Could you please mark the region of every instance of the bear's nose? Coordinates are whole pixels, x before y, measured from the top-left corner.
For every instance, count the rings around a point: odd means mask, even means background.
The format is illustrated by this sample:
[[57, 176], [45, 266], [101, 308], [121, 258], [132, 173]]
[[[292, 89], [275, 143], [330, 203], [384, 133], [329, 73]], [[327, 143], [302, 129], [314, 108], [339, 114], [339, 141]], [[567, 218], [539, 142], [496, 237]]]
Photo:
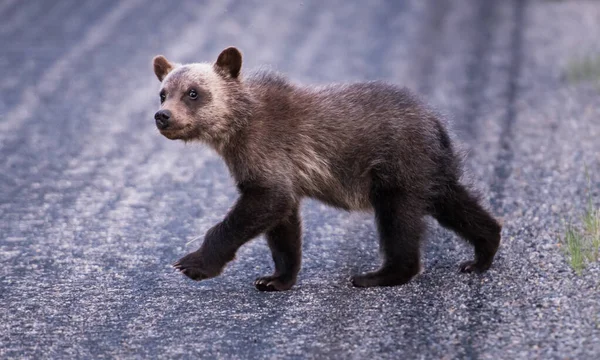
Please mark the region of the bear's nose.
[[171, 116], [171, 112], [168, 110], [160, 110], [155, 114], [154, 119], [155, 117], [156, 126], [161, 130], [163, 130], [169, 127], [169, 120]]

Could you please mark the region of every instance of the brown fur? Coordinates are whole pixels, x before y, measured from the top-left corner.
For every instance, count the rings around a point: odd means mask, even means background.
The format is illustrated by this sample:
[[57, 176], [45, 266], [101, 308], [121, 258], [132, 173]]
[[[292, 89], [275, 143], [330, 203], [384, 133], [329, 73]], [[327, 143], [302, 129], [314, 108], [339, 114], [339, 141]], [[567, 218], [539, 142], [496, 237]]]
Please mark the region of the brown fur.
[[[163, 57], [155, 58], [155, 72], [162, 84], [166, 99], [161, 108], [170, 111], [169, 127], [160, 132], [170, 139], [201, 140], [213, 147], [224, 158], [242, 194], [236, 205], [223, 221], [208, 232], [201, 248], [174, 265], [190, 277], [197, 280], [218, 275], [240, 245], [262, 233], [266, 233], [276, 266], [275, 275], [257, 280], [256, 287], [262, 290], [282, 290], [293, 286], [300, 266], [300, 218], [298, 207], [302, 197], [311, 197], [345, 210], [374, 210], [381, 239], [384, 262], [381, 270], [353, 278], [355, 286], [397, 285], [407, 282], [419, 272], [419, 246], [423, 230], [423, 216], [430, 213], [443, 225], [458, 233], [475, 245], [476, 259], [462, 266], [463, 271], [484, 271], [490, 266], [500, 240], [500, 225], [480, 206], [476, 197], [460, 183], [461, 166], [443, 121], [406, 89], [380, 82], [334, 85], [316, 87], [295, 85], [275, 72], [259, 71], [245, 77], [239, 76], [243, 57], [236, 48], [228, 48], [223, 51], [214, 65], [204, 64], [172, 65]], [[188, 96], [191, 88], [200, 96], [193, 100]]]

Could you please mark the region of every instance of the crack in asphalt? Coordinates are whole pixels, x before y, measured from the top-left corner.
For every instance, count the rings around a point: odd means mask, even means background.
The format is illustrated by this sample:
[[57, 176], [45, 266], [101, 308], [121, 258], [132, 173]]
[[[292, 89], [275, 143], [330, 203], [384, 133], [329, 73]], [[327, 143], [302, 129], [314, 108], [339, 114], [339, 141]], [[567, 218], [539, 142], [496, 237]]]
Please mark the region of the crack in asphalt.
[[[495, 177], [491, 186], [491, 205], [494, 212], [499, 213], [503, 212], [504, 183], [510, 174], [513, 152], [511, 148], [512, 132], [516, 118], [516, 107], [515, 103], [518, 90], [517, 84], [520, 73], [522, 58], [522, 40], [524, 28], [525, 6], [525, 0], [514, 0], [512, 6], [512, 17], [513, 25], [511, 35], [511, 55], [506, 96], [507, 109], [502, 124], [502, 129], [499, 140], [500, 145], [494, 169]], [[483, 99], [481, 93], [485, 87], [488, 79], [487, 72], [488, 61], [487, 56], [493, 35], [494, 9], [497, 5], [496, 1], [485, 2], [481, 1], [478, 18], [480, 30], [477, 37], [473, 68], [474, 76], [467, 89], [467, 98], [471, 100], [469, 104], [466, 119], [468, 129], [474, 129], [476, 120], [481, 115], [480, 110]], [[489, 326], [485, 326], [480, 322], [482, 309], [486, 299], [482, 291], [482, 279], [478, 276], [469, 280], [470, 293], [466, 302], [468, 317], [468, 322], [465, 329], [469, 335], [464, 342], [464, 357], [471, 359], [477, 359], [480, 355], [477, 350], [475, 344], [476, 339], [484, 339], [491, 330]], [[477, 138], [476, 131], [472, 130], [467, 132], [473, 139]], [[502, 321], [498, 313], [493, 324]]]
[[[461, 129], [468, 142], [474, 143], [478, 137], [477, 122], [482, 115], [481, 110], [485, 97], [483, 93], [488, 83], [489, 78], [490, 64], [489, 56], [492, 49], [498, 4], [496, 0], [480, 1], [475, 16], [475, 28], [473, 32], [473, 51], [470, 55], [467, 65], [467, 70], [469, 75], [465, 90], [466, 105], [464, 117]], [[476, 359], [480, 356], [475, 345], [477, 338], [481, 337], [485, 338], [488, 329], [478, 322], [481, 309], [482, 297], [481, 282], [478, 276], [468, 279], [469, 292], [465, 301], [468, 320], [463, 329], [467, 335], [463, 340], [462, 357], [470, 359]]]
[[512, 170], [512, 163], [514, 156], [514, 152], [512, 148], [512, 140], [514, 137], [514, 128], [517, 115], [517, 106], [516, 101], [519, 88], [518, 82], [521, 70], [523, 54], [523, 33], [525, 25], [526, 5], [526, 0], [514, 0], [513, 14], [514, 24], [511, 34], [511, 58], [509, 70], [508, 84], [506, 91], [506, 111], [501, 130], [500, 139], [500, 147], [495, 164], [494, 171], [495, 177], [491, 186], [492, 196], [490, 201], [493, 209], [497, 212], [504, 213], [505, 182], [511, 174]]
[[474, 15], [476, 23], [473, 33], [473, 48], [468, 60], [467, 67], [469, 76], [467, 82], [465, 90], [465, 98], [468, 100], [465, 107], [464, 122], [461, 127], [467, 141], [473, 143], [478, 138], [477, 129], [477, 121], [482, 115], [481, 107], [485, 99], [484, 90], [488, 84], [490, 61], [489, 57], [491, 50], [496, 22], [498, 4], [498, 0], [489, 0], [487, 1], [479, 1], [477, 11]]
[[445, 2], [427, 3], [430, 9], [430, 13], [428, 16], [428, 21], [424, 23], [421, 30], [422, 34], [415, 50], [415, 58], [414, 62], [418, 79], [417, 91], [427, 97], [432, 95], [434, 84], [434, 77], [436, 64], [443, 38], [442, 34], [444, 23], [450, 9], [450, 2]]

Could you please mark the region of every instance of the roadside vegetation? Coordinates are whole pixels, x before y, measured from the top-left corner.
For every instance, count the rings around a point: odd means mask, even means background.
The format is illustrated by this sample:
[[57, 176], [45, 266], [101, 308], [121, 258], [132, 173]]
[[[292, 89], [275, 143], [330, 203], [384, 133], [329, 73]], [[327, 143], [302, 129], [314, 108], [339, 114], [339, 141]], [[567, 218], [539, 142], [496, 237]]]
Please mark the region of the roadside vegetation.
[[581, 274], [588, 263], [599, 261], [600, 245], [600, 209], [594, 206], [592, 199], [591, 188], [591, 180], [588, 175], [588, 196], [586, 210], [579, 222], [575, 223], [569, 221], [566, 226], [565, 234], [562, 240], [562, 245], [567, 255], [570, 265], [577, 274]]
[[593, 81], [596, 85], [600, 86], [600, 55], [596, 54], [597, 55], [591, 55], [571, 60], [567, 66], [566, 75], [567, 80], [571, 83], [577, 83], [585, 81]]

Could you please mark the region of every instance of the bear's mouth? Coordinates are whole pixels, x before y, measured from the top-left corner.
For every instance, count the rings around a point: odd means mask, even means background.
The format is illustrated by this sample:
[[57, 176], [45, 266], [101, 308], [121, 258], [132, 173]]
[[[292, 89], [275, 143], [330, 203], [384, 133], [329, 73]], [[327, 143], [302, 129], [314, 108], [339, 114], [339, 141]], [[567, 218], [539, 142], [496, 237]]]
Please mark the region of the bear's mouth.
[[178, 128], [171, 128], [171, 127], [164, 129], [160, 129], [159, 131], [162, 135], [171, 140], [184, 139], [188, 137], [187, 135], [191, 126], [190, 124], [186, 124], [185, 126]]
[[160, 130], [160, 133], [167, 138], [171, 140], [175, 140], [179, 138], [178, 135], [179, 130], [170, 129], [168, 130]]

